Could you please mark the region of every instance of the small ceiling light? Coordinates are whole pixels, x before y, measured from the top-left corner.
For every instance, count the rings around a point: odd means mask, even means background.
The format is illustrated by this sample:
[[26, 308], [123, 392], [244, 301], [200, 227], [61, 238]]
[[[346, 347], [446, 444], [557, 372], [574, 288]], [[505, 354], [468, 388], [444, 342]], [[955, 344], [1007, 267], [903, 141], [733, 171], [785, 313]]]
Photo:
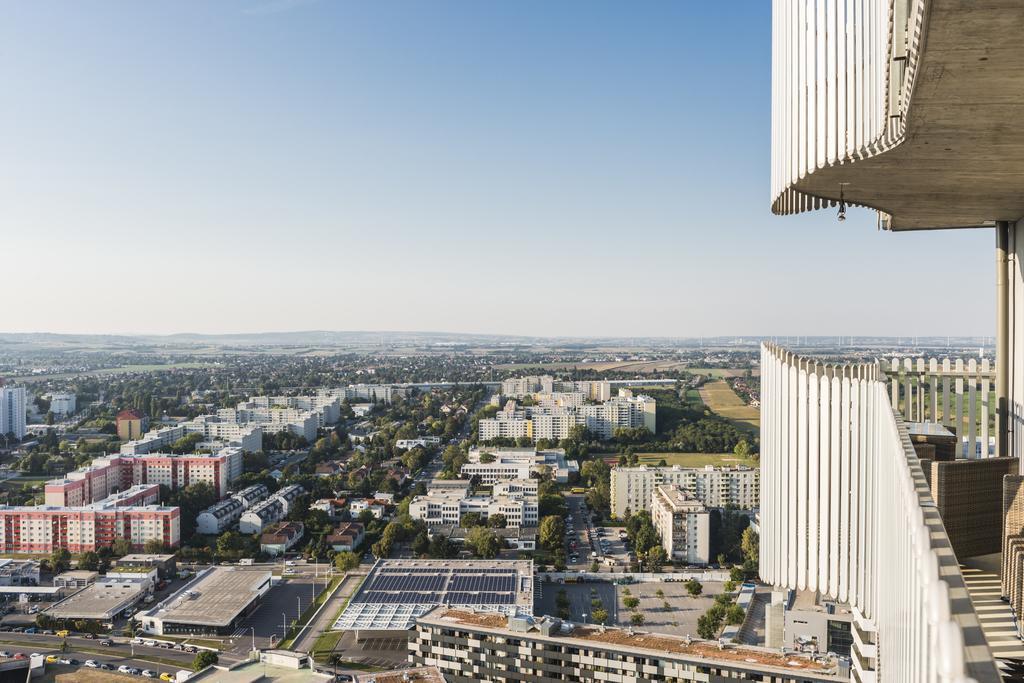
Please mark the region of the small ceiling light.
[[837, 217], [838, 222], [842, 222], [846, 220], [846, 204], [844, 196], [844, 187], [849, 183], [840, 183], [840, 194], [839, 207]]

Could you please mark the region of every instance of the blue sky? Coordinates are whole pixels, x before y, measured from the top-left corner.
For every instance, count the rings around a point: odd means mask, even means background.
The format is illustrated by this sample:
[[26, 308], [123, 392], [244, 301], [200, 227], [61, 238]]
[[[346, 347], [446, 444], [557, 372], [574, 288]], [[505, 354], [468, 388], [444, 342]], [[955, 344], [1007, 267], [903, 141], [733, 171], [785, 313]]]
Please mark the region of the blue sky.
[[876, 231], [874, 213], [856, 210], [840, 225], [831, 211], [782, 219], [769, 214], [770, 3], [547, 1], [316, 2], [309, 0], [221, 0], [217, 2], [9, 3], [0, 32], [0, 235], [6, 251], [0, 270], [21, 296], [0, 327], [8, 331], [147, 333], [328, 329], [436, 330], [540, 335], [889, 334], [991, 335], [993, 326], [993, 236], [989, 231], [893, 235]]

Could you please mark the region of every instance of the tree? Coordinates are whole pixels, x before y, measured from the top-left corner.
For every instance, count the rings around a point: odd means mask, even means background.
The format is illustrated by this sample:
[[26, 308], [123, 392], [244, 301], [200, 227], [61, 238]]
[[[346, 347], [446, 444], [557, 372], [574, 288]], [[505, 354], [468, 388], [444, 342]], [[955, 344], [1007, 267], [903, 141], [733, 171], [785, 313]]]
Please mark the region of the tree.
[[506, 528], [507, 524], [507, 519], [505, 515], [500, 513], [495, 514], [490, 516], [487, 521], [487, 525], [492, 528]]
[[358, 567], [360, 563], [359, 555], [355, 553], [347, 551], [343, 551], [335, 555], [334, 562], [338, 570], [345, 572], [352, 571]]
[[161, 554], [165, 549], [165, 545], [161, 538], [153, 538], [146, 541], [143, 548], [145, 553], [150, 554]]
[[667, 560], [667, 554], [661, 545], [656, 545], [649, 549], [646, 555], [647, 562], [649, 567], [652, 572], [660, 572], [662, 567]]
[[468, 547], [472, 548], [475, 554], [480, 557], [486, 559], [491, 559], [497, 557], [503, 544], [493, 530], [479, 526], [471, 528], [467, 535], [465, 543]]
[[561, 517], [552, 515], [543, 518], [540, 523], [538, 532], [540, 545], [551, 552], [562, 548], [565, 534], [565, 522]]
[[739, 605], [733, 604], [726, 611], [725, 622], [730, 625], [737, 625], [742, 624], [745, 618], [745, 612]]
[[49, 564], [54, 573], [59, 573], [65, 571], [70, 567], [71, 557], [70, 552], [66, 549], [62, 548], [58, 548], [51, 553]]
[[648, 525], [641, 528], [637, 533], [634, 542], [635, 551], [639, 555], [646, 555], [647, 551], [658, 544], [659, 540], [657, 533], [652, 526]]
[[706, 640], [714, 639], [718, 631], [719, 626], [717, 622], [706, 613], [698, 617], [697, 630], [699, 636]]
[[192, 665], [193, 671], [197, 672], [202, 670], [217, 663], [219, 659], [217, 653], [207, 650], [201, 650], [196, 654]]
[[111, 545], [112, 554], [116, 556], [123, 556], [132, 553], [132, 544], [127, 538], [116, 538]]
[[751, 452], [751, 448], [749, 442], [744, 439], [738, 442], [733, 450], [735, 456], [741, 459], [749, 459]]
[[702, 594], [703, 588], [702, 584], [695, 579], [689, 579], [685, 584], [688, 594], [692, 597], [696, 597]]
[[639, 599], [635, 597], [626, 597], [623, 601], [624, 606], [628, 609], [636, 609], [639, 605]]
[[444, 534], [435, 533], [431, 539], [428, 551], [431, 558], [438, 559], [445, 559], [449, 557], [453, 554], [453, 549], [449, 540]]
[[644, 624], [645, 618], [643, 614], [638, 612], [639, 613], [633, 613], [630, 618], [630, 622], [634, 625], [639, 626]]
[[746, 561], [757, 562], [759, 558], [759, 535], [752, 527], [748, 526], [743, 532], [741, 536], [741, 550]]
[[595, 623], [602, 624], [606, 622], [608, 618], [608, 614], [607, 610], [603, 608], [593, 610], [592, 615], [591, 615]]
[[430, 545], [430, 538], [425, 530], [418, 533], [412, 544], [412, 550], [418, 557], [428, 553]]
[[78, 561], [77, 568], [81, 570], [95, 571], [99, 569], [100, 561], [99, 554], [91, 550], [80, 554]]
[[484, 521], [483, 516], [477, 512], [467, 512], [461, 516], [460, 522], [460, 526], [464, 528], [470, 528], [483, 525]]

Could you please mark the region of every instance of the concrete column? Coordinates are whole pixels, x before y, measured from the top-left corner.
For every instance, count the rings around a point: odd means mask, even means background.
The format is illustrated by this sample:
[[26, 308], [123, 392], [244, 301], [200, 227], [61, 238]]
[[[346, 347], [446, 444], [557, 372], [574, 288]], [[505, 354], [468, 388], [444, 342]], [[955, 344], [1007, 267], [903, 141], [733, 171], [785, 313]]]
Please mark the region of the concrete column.
[[1009, 298], [1008, 269], [1009, 221], [998, 221], [996, 227], [996, 361], [996, 457], [1009, 456], [1008, 429], [1009, 367]]

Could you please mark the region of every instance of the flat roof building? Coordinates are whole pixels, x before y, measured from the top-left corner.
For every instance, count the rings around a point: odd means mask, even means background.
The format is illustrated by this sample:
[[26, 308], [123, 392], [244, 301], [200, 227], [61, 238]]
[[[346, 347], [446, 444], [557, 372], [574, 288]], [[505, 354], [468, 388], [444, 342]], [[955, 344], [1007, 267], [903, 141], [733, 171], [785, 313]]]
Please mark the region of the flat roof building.
[[415, 634], [408, 641], [410, 665], [417, 666], [436, 666], [450, 683], [517, 680], [522, 681], [566, 680], [587, 681], [613, 680], [622, 683], [643, 683], [654, 680], [722, 682], [735, 679], [795, 683], [820, 683], [849, 680], [836, 657], [812, 658], [758, 647], [735, 645], [633, 630], [574, 624], [547, 617], [536, 619], [527, 615], [510, 616], [439, 607], [417, 619]]
[[272, 575], [270, 571], [237, 567], [213, 567], [198, 575], [196, 579], [151, 609], [137, 616], [146, 632], [157, 635], [180, 634], [224, 635], [233, 632], [240, 621], [256, 609], [261, 598], [270, 590]]
[[651, 510], [652, 523], [661, 540], [661, 544], [669, 559], [685, 562], [690, 565], [707, 565], [710, 561], [710, 515], [706, 507], [699, 501], [691, 497], [676, 485], [663, 485], [656, 488], [653, 495]]
[[82, 590], [56, 603], [43, 612], [54, 619], [81, 619], [103, 621], [113, 620], [140, 601], [151, 590], [152, 582], [143, 578], [105, 577], [96, 581]]
[[742, 466], [724, 467], [706, 466], [702, 468], [686, 468], [678, 466], [661, 467], [641, 465], [637, 467], [616, 467], [611, 470], [610, 483], [611, 513], [616, 517], [623, 518], [628, 510], [633, 513], [649, 509], [656, 486], [672, 484], [680, 486], [687, 494], [707, 506], [715, 508], [730, 506], [747, 510], [757, 508], [760, 500], [760, 469]]
[[335, 623], [333, 629], [357, 630], [357, 638], [369, 637], [380, 632], [404, 632], [413, 626], [418, 618], [440, 605], [453, 606], [501, 615], [516, 613], [533, 613], [533, 573], [532, 560], [378, 560]]

